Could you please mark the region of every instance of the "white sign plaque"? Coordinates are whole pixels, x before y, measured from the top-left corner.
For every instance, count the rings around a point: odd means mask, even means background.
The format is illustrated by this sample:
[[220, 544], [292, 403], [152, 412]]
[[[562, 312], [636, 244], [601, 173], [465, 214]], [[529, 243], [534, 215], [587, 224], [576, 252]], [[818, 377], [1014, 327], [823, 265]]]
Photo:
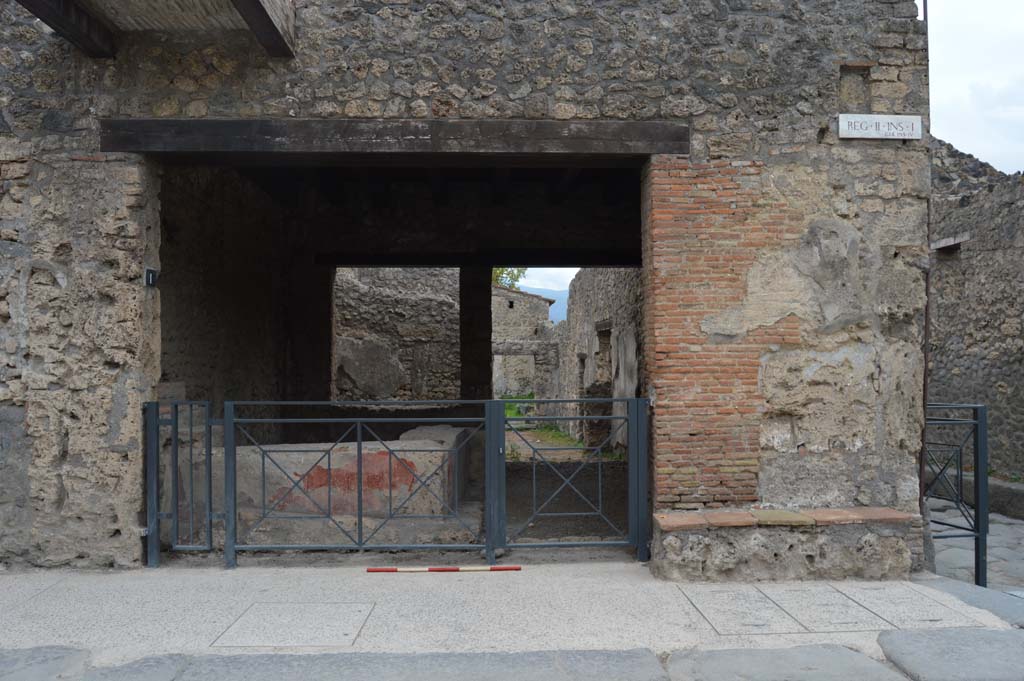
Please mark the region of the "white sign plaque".
[[879, 139], [922, 139], [922, 117], [914, 115], [839, 114], [838, 130], [840, 138]]

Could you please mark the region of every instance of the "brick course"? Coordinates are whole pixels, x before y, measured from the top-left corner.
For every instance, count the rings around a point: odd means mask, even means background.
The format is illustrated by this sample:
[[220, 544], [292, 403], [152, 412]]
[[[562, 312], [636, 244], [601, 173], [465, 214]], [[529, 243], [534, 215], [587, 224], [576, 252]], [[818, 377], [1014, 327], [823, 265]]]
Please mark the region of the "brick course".
[[649, 163], [644, 176], [644, 238], [646, 319], [646, 360], [656, 401], [653, 430], [655, 507], [660, 508], [700, 508], [758, 501], [760, 415], [766, 408], [757, 384], [762, 354], [769, 348], [800, 344], [801, 322], [794, 314], [742, 336], [718, 336], [702, 331], [701, 320], [741, 303], [747, 293], [747, 274], [760, 253], [800, 237], [801, 223], [784, 204], [767, 200], [761, 190], [762, 163], [750, 161], [715, 161], [698, 164], [678, 156], [657, 156]]

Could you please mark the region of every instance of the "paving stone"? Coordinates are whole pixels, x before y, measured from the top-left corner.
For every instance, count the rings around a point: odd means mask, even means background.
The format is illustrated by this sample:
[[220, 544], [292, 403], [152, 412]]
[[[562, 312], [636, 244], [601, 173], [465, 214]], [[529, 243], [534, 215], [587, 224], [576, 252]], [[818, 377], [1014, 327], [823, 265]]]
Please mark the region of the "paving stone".
[[790, 616], [761, 592], [751, 585], [707, 585], [687, 584], [679, 587], [717, 632], [723, 635], [792, 633], [806, 632], [806, 628]]
[[755, 650], [744, 649], [673, 653], [668, 662], [668, 672], [673, 681], [905, 681], [904, 677], [871, 658], [838, 645], [812, 645], [783, 649]]
[[800, 513], [784, 510], [754, 509], [750, 512], [757, 520], [758, 525], [773, 526], [798, 526], [815, 525], [815, 520], [809, 516]]
[[24, 649], [0, 650], [0, 680], [5, 681], [44, 681], [75, 678], [83, 672], [90, 657], [86, 651], [63, 647], [37, 647]]
[[974, 565], [974, 551], [956, 547], [949, 547], [936, 551], [936, 560], [941, 555], [942, 564], [951, 569], [973, 569]]
[[[654, 652], [639, 649], [624, 651], [560, 651], [513, 653], [431, 654], [378, 654], [356, 653], [302, 655], [277, 654], [273, 655], [207, 656], [188, 658], [188, 665], [175, 677], [175, 681], [276, 681], [295, 679], [306, 681], [398, 681], [479, 681], [484, 678], [490, 681], [670, 681]], [[138, 676], [138, 672], [154, 661], [158, 670], [168, 658], [150, 658], [133, 664], [96, 671], [106, 675], [89, 677], [89, 681], [136, 681], [156, 679], [162, 681], [167, 677]]]
[[979, 629], [960, 629], [901, 631], [885, 631], [880, 634], [878, 642], [886, 656], [892, 663], [915, 681], [1021, 681], [1024, 677], [1024, 631]]
[[352, 644], [373, 607], [373, 603], [255, 603], [211, 644], [216, 647], [318, 647], [347, 646]]
[[834, 584], [835, 588], [880, 617], [900, 628], [929, 628], [981, 626], [978, 622], [926, 596], [907, 585], [895, 583], [854, 583], [842, 582]]
[[797, 583], [795, 584], [763, 584], [757, 588], [790, 615], [812, 632], [876, 631], [892, 628], [892, 625], [875, 615], [829, 585], [818, 583]]
[[146, 658], [120, 666], [91, 668], [81, 677], [83, 681], [176, 681], [181, 673], [189, 666], [191, 658], [181, 655], [168, 655]]
[[1005, 621], [1017, 627], [1024, 628], [1024, 600], [996, 590], [977, 586], [973, 584], [943, 577], [929, 576], [915, 576], [914, 581], [928, 587], [945, 592], [961, 600], [971, 606], [986, 610], [991, 612]]

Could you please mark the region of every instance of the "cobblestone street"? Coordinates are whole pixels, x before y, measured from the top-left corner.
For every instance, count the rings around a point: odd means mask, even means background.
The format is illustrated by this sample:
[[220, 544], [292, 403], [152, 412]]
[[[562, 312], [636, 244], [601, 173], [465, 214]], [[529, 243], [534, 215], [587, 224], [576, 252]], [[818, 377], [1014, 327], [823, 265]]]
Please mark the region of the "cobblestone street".
[[[988, 538], [988, 579], [990, 587], [1012, 592], [1024, 598], [1024, 521], [993, 513], [990, 517], [990, 530]], [[968, 537], [935, 540], [936, 562], [936, 572], [941, 575], [962, 581], [974, 583], [974, 540]], [[964, 524], [964, 520], [951, 502], [940, 500], [932, 500], [930, 506], [933, 519]]]

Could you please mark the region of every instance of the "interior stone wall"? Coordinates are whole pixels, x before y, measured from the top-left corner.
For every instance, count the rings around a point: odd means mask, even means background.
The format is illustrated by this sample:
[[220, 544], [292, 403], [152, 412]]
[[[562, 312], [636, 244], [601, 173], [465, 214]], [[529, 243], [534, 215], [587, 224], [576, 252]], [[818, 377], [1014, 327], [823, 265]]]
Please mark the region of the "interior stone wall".
[[492, 286], [492, 385], [495, 397], [533, 395], [538, 399], [556, 398], [558, 349], [554, 338], [555, 326], [550, 320], [549, 310], [551, 301], [538, 295], [500, 286]]
[[341, 400], [381, 399], [458, 399], [460, 394], [459, 313], [459, 272], [457, 268], [338, 268], [334, 284], [333, 398]]
[[930, 240], [934, 243], [956, 243], [931, 252], [928, 376], [928, 398], [930, 402], [986, 404], [989, 408], [990, 466], [996, 472], [1007, 477], [1024, 476], [1024, 335], [1024, 301], [1019, 293], [1024, 289], [1024, 176], [1005, 174], [937, 140], [932, 146], [933, 185]]
[[[557, 334], [559, 351], [558, 396], [568, 399], [603, 397], [626, 398], [643, 396], [645, 392], [643, 354], [643, 283], [640, 269], [635, 268], [582, 268], [570, 283], [566, 320], [558, 325]], [[626, 403], [615, 403], [611, 407], [568, 403], [559, 407], [559, 414], [569, 416], [586, 415], [596, 409], [618, 416], [626, 416]], [[586, 421], [558, 422], [574, 437], [585, 439]], [[616, 444], [625, 445], [628, 435], [627, 428], [622, 428], [613, 439]]]
[[284, 394], [286, 330], [282, 268], [286, 265], [280, 238], [285, 222], [280, 211], [258, 188], [233, 169], [191, 166], [168, 168], [162, 185], [160, 294], [161, 298], [161, 382], [181, 385], [178, 393], [192, 400], [212, 400], [217, 411], [225, 400], [281, 400]]

